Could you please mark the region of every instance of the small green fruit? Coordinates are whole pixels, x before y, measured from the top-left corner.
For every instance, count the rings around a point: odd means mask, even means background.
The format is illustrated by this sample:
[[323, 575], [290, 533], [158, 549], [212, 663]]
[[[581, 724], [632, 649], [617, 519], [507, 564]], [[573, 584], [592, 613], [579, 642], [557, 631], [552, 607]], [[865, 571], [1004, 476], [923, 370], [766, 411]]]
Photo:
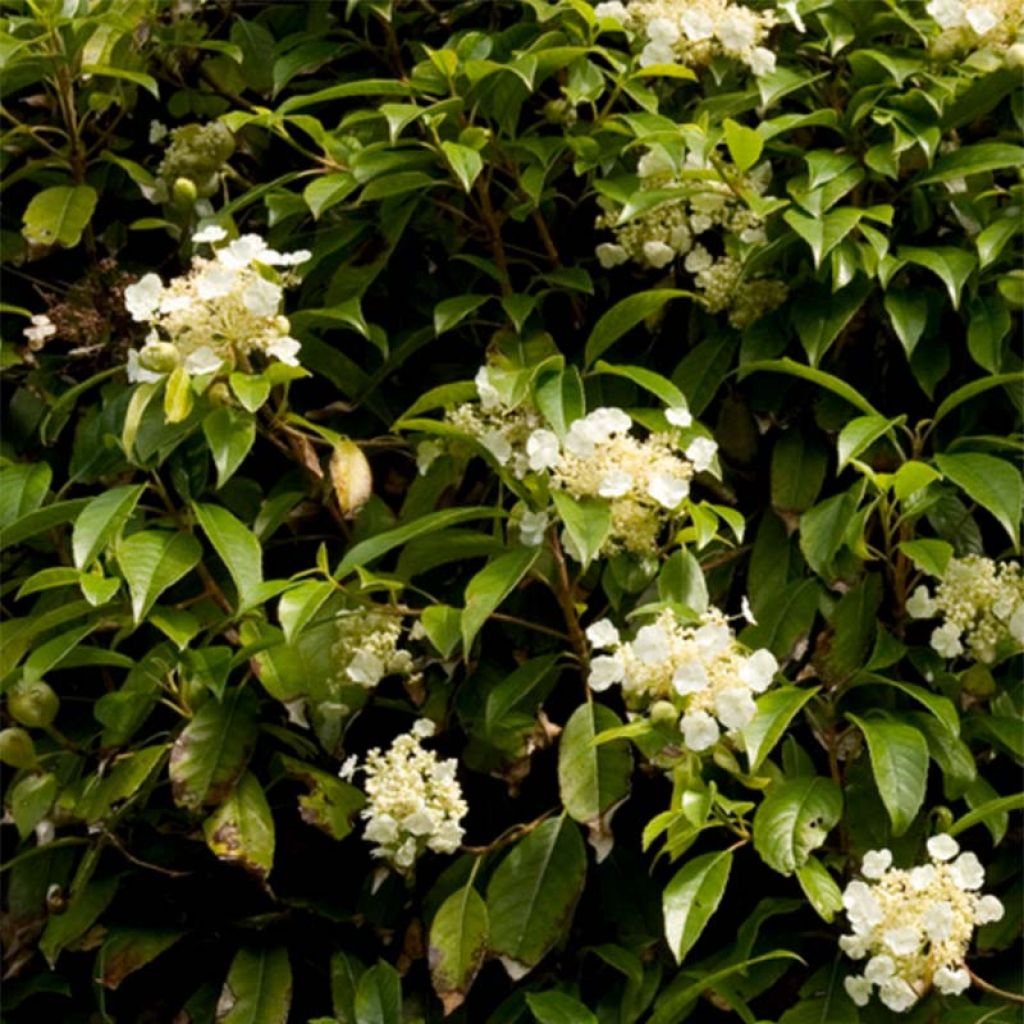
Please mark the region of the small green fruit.
[[149, 342], [139, 351], [139, 363], [145, 369], [159, 373], [168, 373], [174, 370], [179, 362], [179, 354], [176, 346], [168, 342]]
[[653, 725], [657, 727], [668, 728], [670, 729], [676, 726], [680, 717], [680, 712], [671, 702], [662, 700], [654, 703], [650, 710], [650, 718]]
[[59, 698], [50, 686], [42, 680], [29, 683], [23, 683], [14, 689], [8, 697], [8, 709], [12, 717], [21, 724], [33, 728], [46, 728], [54, 721], [59, 709]]
[[0, 731], [0, 762], [16, 768], [28, 767], [35, 763], [36, 757], [34, 745], [31, 737], [24, 729], [14, 726]]
[[172, 189], [172, 200], [176, 206], [187, 208], [192, 206], [195, 202], [199, 195], [197, 187], [194, 181], [189, 178], [183, 177], [179, 177], [174, 182]]

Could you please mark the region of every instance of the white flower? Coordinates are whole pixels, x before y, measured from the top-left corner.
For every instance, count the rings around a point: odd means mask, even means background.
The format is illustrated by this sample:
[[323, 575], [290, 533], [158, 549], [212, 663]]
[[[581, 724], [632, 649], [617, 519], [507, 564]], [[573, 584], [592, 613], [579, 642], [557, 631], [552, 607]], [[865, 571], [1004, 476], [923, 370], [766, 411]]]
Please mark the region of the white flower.
[[984, 869], [976, 855], [970, 851], [961, 853], [950, 866], [950, 872], [955, 884], [962, 889], [967, 891], [979, 889], [983, 884], [985, 876]]
[[747, 59], [747, 63], [754, 75], [760, 77], [774, 72], [776, 65], [776, 55], [770, 50], [761, 46], [752, 48]]
[[28, 340], [30, 348], [37, 349], [41, 347], [47, 338], [55, 334], [57, 329], [46, 314], [36, 314], [31, 316], [31, 326], [24, 328], [23, 333]]
[[359, 651], [352, 658], [346, 669], [346, 673], [351, 680], [365, 687], [375, 687], [385, 675], [385, 666], [381, 659], [372, 652], [364, 651]]
[[519, 529], [521, 542], [526, 546], [535, 547], [539, 546], [543, 541], [549, 522], [546, 511], [534, 512], [526, 509], [521, 516]]
[[436, 731], [436, 726], [432, 720], [425, 718], [421, 718], [414, 723], [410, 731], [412, 735], [418, 738], [428, 738], [434, 735]]
[[[708, 215], [703, 213], [695, 213], [690, 218], [689, 225], [693, 235], [698, 236], [706, 232], [712, 228], [713, 224], [712, 218]], [[710, 255], [702, 245], [696, 245], [694, 249], [700, 249], [703, 255], [698, 257], [692, 264], [697, 268], [693, 269], [684, 262], [687, 272], [696, 273], [711, 266], [713, 261]]]
[[603, 441], [614, 435], [627, 433], [632, 425], [632, 421], [628, 414], [618, 407], [599, 407], [587, 415], [582, 422], [587, 423], [595, 433], [594, 441]]
[[1001, 901], [995, 895], [987, 894], [978, 900], [974, 919], [976, 924], [983, 925], [1001, 920], [1005, 913], [1005, 909]]
[[926, 846], [930, 857], [937, 862], [945, 862], [953, 859], [960, 851], [959, 843], [951, 836], [945, 833], [941, 833], [930, 837], [927, 841]]
[[597, 18], [611, 18], [621, 24], [624, 23], [627, 17], [627, 10], [621, 0], [607, 0], [596, 5], [594, 9], [594, 13]]
[[739, 674], [741, 681], [755, 693], [761, 693], [769, 687], [779, 669], [778, 662], [772, 653], [766, 649], [758, 649], [741, 666]]
[[934, 942], [944, 942], [953, 934], [954, 913], [952, 905], [945, 900], [931, 902], [926, 910], [922, 920], [925, 932], [929, 939]]
[[857, 960], [863, 959], [866, 955], [868, 950], [868, 945], [867, 936], [857, 934], [841, 935], [838, 941], [840, 948], [851, 958]]
[[132, 383], [154, 383], [164, 378], [165, 374], [147, 369], [140, 364], [138, 351], [133, 349], [128, 352], [126, 369], [128, 381]]
[[599, 649], [610, 648], [618, 645], [620, 641], [619, 631], [608, 618], [604, 618], [591, 624], [586, 630], [586, 636], [590, 644], [595, 648]]
[[419, 443], [416, 450], [416, 462], [418, 474], [422, 476], [426, 474], [435, 460], [442, 455], [444, 451], [443, 447], [439, 442], [431, 440], [426, 440]]
[[891, 957], [885, 954], [873, 956], [867, 963], [864, 972], [864, 977], [874, 984], [880, 984], [892, 977], [895, 971], [895, 963]]
[[862, 859], [861, 872], [867, 879], [880, 879], [892, 865], [892, 854], [890, 850], [883, 848], [879, 850], [868, 850]]
[[637, 172], [640, 177], [644, 178], [666, 173], [670, 174], [674, 172], [675, 168], [672, 162], [662, 150], [657, 148], [653, 148], [646, 151], [638, 161]]
[[933, 630], [930, 641], [930, 645], [937, 653], [946, 658], [954, 658], [963, 653], [963, 648], [959, 638], [961, 630], [954, 622], [948, 622]]
[[674, 250], [662, 241], [652, 240], [643, 243], [643, 251], [645, 259], [648, 265], [656, 269], [660, 269], [672, 262], [676, 255]]
[[264, 349], [266, 354], [275, 358], [287, 365], [298, 366], [298, 353], [302, 347], [298, 340], [288, 336], [278, 336], [268, 343]]
[[803, 34], [806, 32], [806, 28], [798, 9], [798, 0], [783, 0], [778, 5], [780, 9], [784, 10], [789, 15], [793, 25], [799, 33]]
[[282, 288], [278, 285], [256, 275], [242, 292], [242, 300], [246, 308], [256, 316], [268, 317], [276, 315], [283, 292]]
[[714, 32], [715, 24], [709, 12], [694, 6], [688, 6], [682, 13], [680, 17], [680, 25], [687, 38], [692, 41], [697, 42], [712, 38]]
[[264, 240], [256, 234], [249, 233], [233, 240], [227, 245], [217, 250], [216, 255], [218, 260], [227, 268], [237, 270], [246, 268], [256, 261], [262, 261], [265, 254], [274, 252], [268, 249]]
[[732, 633], [728, 626], [721, 622], [709, 622], [699, 627], [694, 634], [694, 641], [702, 653], [709, 656], [724, 652], [732, 643]]
[[695, 657], [680, 664], [675, 668], [672, 678], [672, 685], [675, 691], [681, 696], [685, 696], [702, 691], [708, 687], [710, 681], [706, 670], [702, 662]]
[[639, 60], [640, 67], [647, 67], [664, 64], [670, 64], [675, 62], [675, 54], [671, 46], [664, 43], [652, 41], [645, 46], [640, 55]]
[[930, 618], [936, 614], [936, 604], [927, 588], [923, 585], [917, 587], [906, 602], [906, 610], [913, 618]]
[[526, 450], [529, 468], [534, 471], [541, 471], [553, 468], [559, 460], [560, 448], [558, 437], [552, 431], [545, 429], [537, 429], [532, 432], [526, 441]]
[[966, 10], [966, 20], [972, 30], [979, 36], [983, 36], [999, 25], [999, 19], [993, 11], [983, 5], [971, 5]]
[[695, 711], [684, 714], [680, 724], [685, 745], [690, 749], [697, 752], [703, 751], [714, 745], [719, 738], [720, 732], [717, 722], [710, 715], [703, 711]]
[[647, 492], [658, 504], [667, 509], [674, 510], [689, 495], [690, 485], [689, 480], [662, 473], [653, 475], [648, 484]]
[[893, 977], [883, 982], [879, 987], [879, 996], [884, 1005], [895, 1012], [903, 1012], [911, 1007], [919, 999], [916, 991], [903, 979]]
[[748, 597], [744, 595], [741, 599], [741, 615], [749, 624], [756, 625], [757, 621], [755, 617], [751, 606]]
[[512, 446], [506, 437], [496, 428], [491, 428], [482, 433], [479, 438], [480, 443], [488, 450], [500, 465], [505, 465], [512, 456]]
[[501, 397], [496, 387], [492, 384], [487, 366], [481, 366], [474, 379], [475, 384], [481, 405], [484, 409], [493, 409], [501, 404]]
[[716, 26], [715, 33], [725, 49], [740, 52], [754, 45], [756, 37], [756, 31], [754, 22], [745, 10], [731, 7], [726, 10]]
[[926, 6], [926, 11], [939, 25], [944, 30], [960, 27], [965, 24], [965, 11], [962, 0], [931, 0]]
[[224, 240], [227, 236], [227, 231], [222, 227], [216, 224], [208, 224], [197, 232], [192, 235], [192, 240], [193, 244], [215, 243]]
[[612, 499], [624, 496], [633, 488], [633, 475], [621, 470], [612, 470], [601, 479], [598, 489], [598, 495], [602, 497]]
[[145, 274], [138, 282], [124, 288], [124, 303], [126, 309], [133, 319], [139, 322], [144, 322], [151, 319], [156, 310], [163, 292], [163, 285], [159, 276], [153, 273]]
[[629, 255], [627, 251], [620, 245], [612, 243], [601, 243], [595, 248], [595, 253], [602, 268], [607, 269], [613, 268], [628, 261]]
[[844, 987], [851, 1000], [859, 1007], [863, 1007], [868, 1004], [870, 995], [872, 990], [872, 983], [865, 978], [860, 976], [851, 975], [844, 978]]
[[685, 456], [693, 463], [695, 472], [702, 472], [710, 469], [718, 449], [717, 443], [709, 438], [699, 437], [693, 440], [685, 450]]
[[1024, 644], [1024, 603], [1017, 606], [1011, 615], [1008, 622], [1008, 630], [1012, 638], [1019, 644]]
[[669, 655], [669, 645], [668, 638], [664, 630], [659, 625], [653, 624], [641, 628], [632, 644], [632, 651], [641, 662], [648, 664], [655, 664], [666, 660]]
[[343, 763], [338, 773], [339, 777], [347, 781], [352, 781], [357, 770], [358, 762], [357, 756], [353, 754], [348, 757]]
[[716, 716], [722, 724], [731, 729], [740, 729], [747, 725], [755, 715], [757, 709], [749, 690], [745, 687], [735, 687], [730, 689], [720, 690], [715, 696], [715, 708]]
[[[714, 261], [710, 253], [703, 245], [698, 244], [685, 256], [684, 267], [688, 273], [695, 274], [710, 268]], [[695, 234], [703, 233], [696, 218], [691, 218], [691, 228]], [[710, 218], [708, 220], [707, 227], [711, 226]]]
[[188, 374], [194, 376], [199, 376], [218, 372], [223, 364], [224, 359], [210, 348], [205, 346], [190, 353], [184, 361], [184, 367]]
[[667, 421], [674, 426], [681, 428], [689, 427], [693, 421], [690, 411], [683, 405], [678, 407], [670, 407], [665, 410], [665, 416]]
[[647, 33], [650, 40], [656, 43], [670, 45], [678, 40], [680, 36], [679, 28], [669, 18], [657, 17], [650, 20], [647, 24]]
[[588, 678], [588, 686], [597, 693], [608, 689], [613, 684], [622, 682], [624, 675], [624, 667], [621, 659], [617, 656], [602, 655], [592, 659], [590, 663], [590, 672]]
[[374, 817], [368, 824], [363, 835], [368, 841], [380, 844], [392, 843], [398, 837], [398, 824], [394, 819], [384, 813]]
[[907, 925], [896, 928], [887, 929], [883, 934], [883, 941], [890, 951], [897, 956], [907, 956], [915, 952], [920, 945], [920, 935], [915, 927]]
[[920, 892], [930, 888], [934, 883], [937, 876], [935, 868], [929, 864], [915, 867], [908, 872], [908, 882], [912, 890]]
[[964, 967], [952, 968], [943, 965], [936, 971], [933, 979], [935, 987], [943, 994], [952, 995], [959, 995], [971, 986], [970, 976]]
[[[199, 299], [206, 301], [222, 298], [230, 294], [236, 287], [238, 280], [237, 271], [215, 264], [210, 264], [195, 278], [195, 291]], [[175, 311], [165, 300], [161, 305], [161, 311], [166, 313]], [[187, 296], [176, 296], [171, 299], [180, 301], [187, 300]], [[277, 313], [276, 305], [271, 313]]]
[[158, 120], [153, 119], [150, 122], [148, 134], [148, 140], [151, 145], [155, 145], [162, 141], [168, 134], [168, 130], [166, 126]]

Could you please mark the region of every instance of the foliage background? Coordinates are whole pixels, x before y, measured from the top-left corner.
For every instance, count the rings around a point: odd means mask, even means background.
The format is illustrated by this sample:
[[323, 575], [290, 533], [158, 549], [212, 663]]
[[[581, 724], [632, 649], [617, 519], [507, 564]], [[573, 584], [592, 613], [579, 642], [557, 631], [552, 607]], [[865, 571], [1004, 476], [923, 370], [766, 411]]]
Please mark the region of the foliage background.
[[[770, 35], [779, 66], [759, 79], [727, 59], [689, 73], [640, 68], [622, 33], [603, 28], [583, 1], [154, 4], [148, 0], [4, 4], [4, 262], [2, 531], [4, 639], [0, 686], [10, 695], [45, 676], [61, 702], [53, 724], [31, 729], [38, 762], [4, 769], [4, 1018], [126, 1021], [441, 1020], [428, 959], [442, 902], [468, 885], [491, 903], [496, 871], [544, 889], [522, 981], [489, 956], [451, 1017], [465, 1022], [682, 1020], [883, 1021], [895, 1016], [875, 1003], [859, 1011], [843, 992], [836, 895], [867, 849], [889, 844], [902, 864], [920, 859], [926, 835], [953, 826], [982, 857], [1008, 914], [980, 932], [971, 964], [990, 984], [1020, 992], [1020, 663], [1012, 648], [991, 665], [940, 658], [904, 607], [912, 587], [956, 554], [1016, 555], [1020, 499], [1020, 59], [1013, 45], [955, 47], [912, 0], [801, 0]], [[526, 388], [555, 383], [560, 402], [582, 380], [587, 407], [672, 405], [678, 393], [719, 444], [720, 480], [702, 475], [694, 498], [743, 515], [740, 539], [710, 510], [652, 559], [599, 558], [584, 570], [547, 542], [525, 575], [519, 538], [501, 517], [519, 493], [505, 468], [458, 445], [421, 476], [414, 455], [442, 407], [467, 398], [486, 353], [501, 353]], [[598, 863], [563, 803], [565, 724], [589, 700], [579, 626], [660, 600], [736, 609], [747, 594], [759, 621], [742, 639], [771, 649], [800, 698], [755, 772], [742, 744], [665, 773], [649, 735], [573, 751], [591, 767], [634, 757], [608, 858]], [[286, 307], [308, 376], [280, 380], [257, 413], [222, 383], [192, 396], [182, 422], [166, 424], [159, 396], [129, 431], [134, 393], [122, 369], [144, 332], [123, 309], [124, 287], [151, 270], [167, 279], [188, 268], [193, 230], [207, 222], [313, 252]], [[737, 251], [748, 279], [769, 272], [789, 288], [784, 305], [740, 329], [705, 309], [683, 267], [600, 266], [597, 197], [644, 210], [636, 159], [654, 146], [678, 157], [702, 142], [717, 155], [711, 169], [766, 219], [767, 242]], [[438, 751], [456, 758], [469, 810], [464, 854], [424, 857], [413, 878], [377, 877], [355, 817], [360, 797], [335, 779], [344, 756], [388, 743], [421, 715], [439, 723]], [[317, 619], [321, 601], [384, 601], [415, 612], [441, 605], [416, 685], [389, 680], [370, 695], [330, 689], [331, 619]], [[843, 812], [782, 871], [759, 840], [755, 812], [767, 795], [808, 774], [831, 781]], [[707, 927], [679, 965], [665, 942], [661, 899], [678, 870], [737, 841], [731, 878]], [[192, 536], [202, 559], [160, 582], [141, 622], [134, 621], [123, 540], [145, 528]], [[976, 988], [958, 999], [929, 994], [905, 1019], [1010, 1022], [1010, 1003]], [[217, 121], [228, 129], [171, 169], [147, 137], [154, 119], [173, 127]], [[357, 512], [330, 457], [353, 439], [372, 469], [373, 493]], [[699, 830], [682, 809], [713, 782], [734, 837]], [[217, 812], [241, 817], [241, 843], [225, 851], [202, 827]], [[59, 330], [41, 346], [24, 345], [25, 316], [45, 311]], [[668, 810], [666, 845], [641, 849], [645, 826]], [[765, 160], [773, 204], [749, 188], [744, 172]], [[459, 614], [473, 579], [485, 613], [478, 624]], [[542, 865], [525, 844], [540, 833], [556, 853]], [[607, 723], [623, 720], [618, 695], [602, 694]], [[216, 786], [197, 789], [171, 748]], [[312, 730], [284, 705], [305, 700]]]

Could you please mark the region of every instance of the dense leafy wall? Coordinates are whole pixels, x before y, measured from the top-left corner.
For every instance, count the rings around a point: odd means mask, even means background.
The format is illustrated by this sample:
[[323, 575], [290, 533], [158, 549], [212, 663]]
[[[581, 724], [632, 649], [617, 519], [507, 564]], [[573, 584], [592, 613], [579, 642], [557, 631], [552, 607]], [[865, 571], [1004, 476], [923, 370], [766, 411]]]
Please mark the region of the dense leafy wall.
[[1021, 357], [1019, 352], [1023, 7], [1015, 0], [792, 0], [778, 5], [710, 0], [350, 0], [346, 3], [33, 0], [4, 4], [3, 413], [0, 525], [3, 565], [4, 1016], [15, 1021], [338, 1022], [705, 1022], [1011, 1022], [1020, 989], [1023, 588], [1019, 567]]

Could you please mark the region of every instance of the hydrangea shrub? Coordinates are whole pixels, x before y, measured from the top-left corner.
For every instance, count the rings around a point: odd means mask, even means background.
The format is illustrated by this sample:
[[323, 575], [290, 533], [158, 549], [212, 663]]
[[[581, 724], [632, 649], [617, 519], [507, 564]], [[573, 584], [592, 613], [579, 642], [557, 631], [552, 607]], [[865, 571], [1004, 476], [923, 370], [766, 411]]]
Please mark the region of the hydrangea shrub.
[[373, 0], [243, 3], [233, 0], [32, 0], [4, 5], [3, 408], [0, 466], [4, 1020], [200, 1024], [673, 1024], [738, 1020], [751, 1024], [1011, 1024], [1021, 1010], [1024, 587], [1020, 567], [1022, 357], [1020, 349], [1024, 7], [1019, 0]]

